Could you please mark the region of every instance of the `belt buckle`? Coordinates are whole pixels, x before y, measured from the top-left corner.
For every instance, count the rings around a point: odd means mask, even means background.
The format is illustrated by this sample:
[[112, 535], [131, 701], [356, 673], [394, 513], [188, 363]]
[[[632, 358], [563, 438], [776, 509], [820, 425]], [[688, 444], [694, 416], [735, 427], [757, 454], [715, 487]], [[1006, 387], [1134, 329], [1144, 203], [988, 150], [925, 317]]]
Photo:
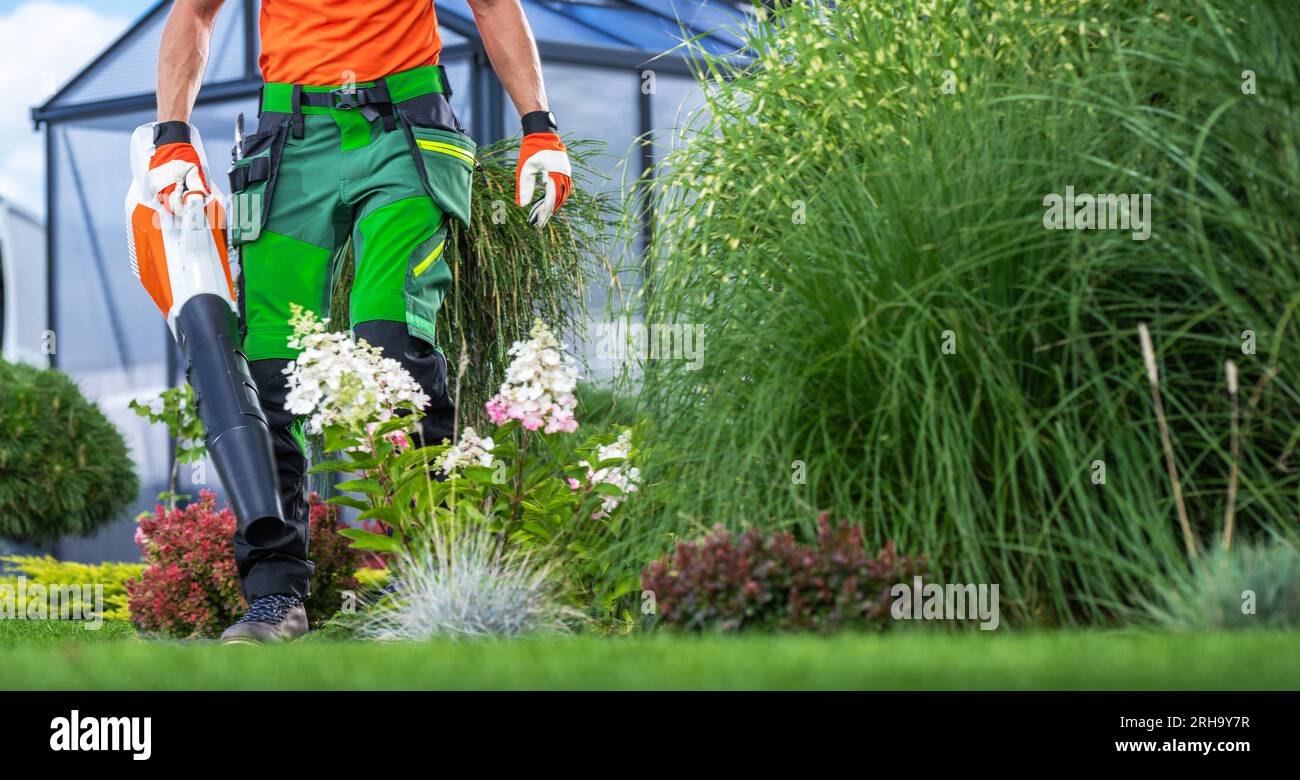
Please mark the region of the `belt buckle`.
[[330, 91], [330, 93], [335, 99], [335, 103], [331, 108], [346, 110], [357, 108], [360, 104], [356, 102], [357, 95], [357, 91], [355, 87], [341, 87]]

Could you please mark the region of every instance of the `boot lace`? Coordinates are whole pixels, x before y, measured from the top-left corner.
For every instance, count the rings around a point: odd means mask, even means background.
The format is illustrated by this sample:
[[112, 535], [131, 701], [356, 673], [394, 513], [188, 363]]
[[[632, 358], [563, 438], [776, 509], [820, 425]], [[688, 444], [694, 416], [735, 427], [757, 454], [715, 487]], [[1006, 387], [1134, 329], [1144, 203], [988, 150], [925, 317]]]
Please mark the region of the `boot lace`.
[[239, 619], [238, 623], [254, 622], [275, 625], [283, 622], [290, 610], [301, 604], [301, 600], [295, 597], [282, 595], [271, 595], [259, 598], [254, 601], [244, 615]]

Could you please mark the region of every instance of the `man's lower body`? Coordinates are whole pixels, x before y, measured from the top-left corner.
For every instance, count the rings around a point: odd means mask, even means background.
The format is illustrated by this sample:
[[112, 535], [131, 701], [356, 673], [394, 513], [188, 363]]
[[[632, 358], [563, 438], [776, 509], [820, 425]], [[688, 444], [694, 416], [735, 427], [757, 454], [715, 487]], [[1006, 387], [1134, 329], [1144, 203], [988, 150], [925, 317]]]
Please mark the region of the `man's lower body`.
[[289, 346], [291, 305], [326, 314], [350, 247], [355, 271], [348, 301], [349, 325], [354, 333], [401, 363], [431, 399], [417, 432], [427, 445], [453, 437], [454, 407], [448, 393], [446, 360], [436, 346], [436, 316], [453, 280], [447, 257], [452, 218], [467, 223], [475, 147], [450, 111], [442, 69], [427, 66], [345, 89], [268, 84], [263, 92], [258, 132], [244, 139], [243, 152], [232, 173], [232, 242], [240, 248], [243, 348], [270, 428], [284, 513], [290, 530], [273, 541], [235, 536], [235, 553], [243, 592], [251, 607], [247, 616], [222, 636], [229, 640], [259, 641], [294, 637], [307, 629], [301, 602], [309, 595], [312, 565], [308, 558], [309, 519], [303, 483], [307, 464], [299, 421], [286, 410], [287, 378], [284, 371], [298, 352]]

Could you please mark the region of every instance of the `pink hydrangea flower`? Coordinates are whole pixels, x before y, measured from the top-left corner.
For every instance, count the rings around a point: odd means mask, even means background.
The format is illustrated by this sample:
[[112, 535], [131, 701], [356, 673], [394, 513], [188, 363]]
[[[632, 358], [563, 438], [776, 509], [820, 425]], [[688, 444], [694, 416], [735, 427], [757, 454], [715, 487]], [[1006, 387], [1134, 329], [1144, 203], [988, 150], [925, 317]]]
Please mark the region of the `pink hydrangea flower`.
[[513, 358], [499, 391], [485, 406], [489, 420], [498, 425], [510, 420], [517, 420], [529, 431], [541, 430], [545, 433], [571, 433], [577, 429], [577, 422], [574, 416], [577, 400], [573, 393], [578, 379], [577, 371], [563, 354], [564, 346], [540, 319], [534, 323], [529, 340], [517, 342], [508, 351]]

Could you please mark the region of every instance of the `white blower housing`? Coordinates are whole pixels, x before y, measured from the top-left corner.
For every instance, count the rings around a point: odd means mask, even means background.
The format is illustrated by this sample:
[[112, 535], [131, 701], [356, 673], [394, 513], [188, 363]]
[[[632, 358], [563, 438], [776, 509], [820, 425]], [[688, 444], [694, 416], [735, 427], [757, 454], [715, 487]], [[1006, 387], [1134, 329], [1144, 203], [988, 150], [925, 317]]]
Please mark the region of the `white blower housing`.
[[[222, 194], [209, 177], [210, 197], [186, 197], [179, 215], [171, 215], [152, 194], [148, 184], [149, 164], [154, 151], [153, 135], [155, 123], [148, 123], [135, 129], [130, 142], [131, 185], [125, 198], [125, 212], [131, 268], [165, 316], [174, 338], [177, 334], [176, 319], [184, 305], [195, 296], [206, 293], [219, 295], [236, 311], [234, 284], [230, 268], [226, 229], [226, 211]], [[198, 128], [190, 125], [191, 142], [205, 171], [210, 171]]]

